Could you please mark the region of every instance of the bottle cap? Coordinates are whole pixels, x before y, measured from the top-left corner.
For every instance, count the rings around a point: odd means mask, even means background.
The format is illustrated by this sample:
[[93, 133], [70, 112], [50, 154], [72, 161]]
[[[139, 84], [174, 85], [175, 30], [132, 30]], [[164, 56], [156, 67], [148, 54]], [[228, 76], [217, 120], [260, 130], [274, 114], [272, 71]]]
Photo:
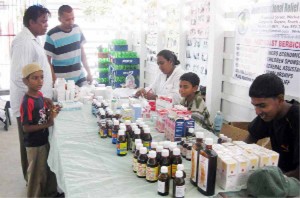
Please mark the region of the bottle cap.
[[136, 124], [139, 125], [141, 121], [140, 120], [136, 120]]
[[125, 135], [125, 131], [122, 129], [121, 128], [118, 132], [119, 137], [121, 135]]
[[150, 127], [146, 124], [144, 124], [143, 123], [142, 128], [146, 129], [144, 128], [148, 128]]
[[156, 151], [149, 151], [149, 157], [152, 158], [156, 158]]
[[144, 126], [144, 133], [150, 133], [150, 128], [145, 128]]
[[232, 138], [228, 138], [228, 142], [232, 142]]
[[133, 126], [131, 127], [133, 131], [137, 128], [137, 126]]
[[138, 125], [135, 123], [131, 123], [132, 128], [133, 127]]
[[151, 142], [151, 148], [157, 148], [158, 144], [157, 142]]
[[178, 145], [171, 144], [170, 143], [169, 148], [170, 151], [174, 151], [174, 150], [177, 146]]
[[176, 177], [178, 178], [183, 177], [183, 172], [181, 170], [177, 170], [176, 173]]
[[126, 130], [126, 126], [122, 125], [120, 125], [120, 129], [124, 130], [125, 131]]
[[135, 134], [140, 134], [141, 132], [142, 131], [138, 128], [137, 127], [134, 131]]
[[142, 143], [142, 140], [140, 139], [135, 139], [135, 145], [139, 144], [137, 143]]
[[178, 164], [177, 166], [177, 170], [183, 171], [184, 169], [184, 165], [182, 164]]
[[140, 150], [140, 154], [146, 154], [147, 152], [147, 148], [145, 147], [141, 147]]
[[205, 144], [208, 145], [212, 145], [213, 143], [213, 139], [211, 138], [206, 138], [205, 140]]
[[169, 148], [169, 144], [172, 142], [168, 141], [164, 141], [163, 146], [165, 149], [168, 148]]
[[120, 126], [125, 126], [125, 123], [120, 123]]
[[114, 120], [114, 125], [119, 125], [119, 120]]
[[196, 133], [196, 138], [202, 138], [203, 140], [204, 136], [204, 133], [202, 132], [196, 132], [195, 135]]
[[141, 143], [137, 143], [136, 145], [136, 149], [139, 150], [141, 150], [139, 149], [143, 147], [143, 144]]
[[140, 125], [138, 126], [142, 127], [145, 123], [142, 121], [140, 121]]
[[130, 125], [131, 123], [131, 121], [129, 120], [125, 120], [125, 125]]
[[220, 139], [221, 138], [224, 137], [224, 134], [219, 134]]
[[166, 166], [162, 166], [161, 169], [161, 173], [168, 173], [168, 168]]
[[164, 142], [165, 141], [161, 141], [157, 143], [160, 145], [163, 146]]
[[175, 156], [180, 155], [180, 149], [178, 148], [174, 148], [173, 151], [173, 155], [177, 155]]
[[163, 149], [162, 152], [162, 156], [164, 157], [168, 157], [169, 155], [169, 150], [165, 149]]
[[188, 132], [190, 133], [194, 133], [194, 128], [188, 128]]
[[156, 149], [157, 152], [162, 152], [163, 148], [163, 146], [159, 145], [158, 145]]

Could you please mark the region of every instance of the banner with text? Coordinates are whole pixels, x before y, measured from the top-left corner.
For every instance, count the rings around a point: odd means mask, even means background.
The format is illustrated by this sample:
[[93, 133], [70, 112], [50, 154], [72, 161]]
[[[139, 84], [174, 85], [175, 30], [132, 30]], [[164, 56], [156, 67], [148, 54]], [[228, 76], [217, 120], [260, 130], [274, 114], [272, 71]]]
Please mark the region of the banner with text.
[[281, 0], [277, 1], [266, 1], [253, 4], [251, 8], [245, 9], [238, 14], [238, 22], [236, 30], [236, 37], [235, 52], [233, 77], [249, 84], [255, 79], [255, 77], [263, 73], [274, 73], [282, 79], [286, 90], [286, 95], [299, 97], [300, 71], [300, 0]]

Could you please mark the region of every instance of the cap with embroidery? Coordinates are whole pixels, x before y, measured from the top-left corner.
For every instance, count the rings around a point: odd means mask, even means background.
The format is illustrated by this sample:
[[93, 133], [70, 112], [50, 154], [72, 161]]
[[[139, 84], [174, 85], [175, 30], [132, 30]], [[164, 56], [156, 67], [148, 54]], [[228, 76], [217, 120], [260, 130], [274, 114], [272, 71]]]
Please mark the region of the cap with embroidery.
[[24, 79], [25, 78], [31, 74], [37, 71], [43, 70], [42, 69], [38, 63], [32, 63], [30, 64], [29, 64], [23, 67], [22, 71], [22, 75]]
[[256, 170], [250, 175], [248, 180], [247, 187], [248, 194], [249, 194], [255, 197], [296, 197], [300, 195], [300, 182], [296, 178], [290, 177], [286, 177], [278, 167], [272, 166], [267, 166]]

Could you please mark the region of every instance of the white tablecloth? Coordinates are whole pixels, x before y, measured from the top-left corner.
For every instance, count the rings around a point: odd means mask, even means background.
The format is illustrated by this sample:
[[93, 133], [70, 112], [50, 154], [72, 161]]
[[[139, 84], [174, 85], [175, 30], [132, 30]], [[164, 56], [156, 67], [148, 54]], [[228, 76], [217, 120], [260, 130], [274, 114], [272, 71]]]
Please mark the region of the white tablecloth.
[[[110, 138], [101, 139], [98, 134], [98, 129], [96, 119], [91, 113], [91, 105], [84, 105], [82, 110], [76, 111], [62, 111], [55, 120], [55, 124], [52, 132], [49, 137], [51, 147], [48, 159], [48, 163], [51, 169], [56, 175], [59, 187], [65, 192], [66, 197], [139, 197], [162, 197], [157, 194], [157, 183], [149, 183], [144, 179], [138, 178], [132, 170], [132, 155], [130, 150], [125, 157], [120, 157], [116, 155], [116, 145], [112, 144]], [[204, 196], [186, 179], [186, 197], [198, 197]], [[164, 135], [155, 131], [151, 131], [154, 142], [164, 140]], [[183, 159], [187, 175], [190, 175], [190, 161]], [[170, 184], [169, 198], [172, 196], [172, 185], [173, 181], [171, 179]]]

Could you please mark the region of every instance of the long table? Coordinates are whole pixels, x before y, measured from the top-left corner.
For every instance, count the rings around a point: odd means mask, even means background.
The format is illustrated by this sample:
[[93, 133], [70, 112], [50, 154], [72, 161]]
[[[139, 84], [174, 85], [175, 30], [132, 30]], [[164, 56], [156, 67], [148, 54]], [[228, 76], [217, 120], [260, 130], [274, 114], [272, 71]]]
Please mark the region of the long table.
[[[48, 159], [48, 163], [51, 169], [56, 175], [59, 187], [65, 192], [66, 197], [140, 197], [162, 197], [157, 194], [157, 183], [149, 183], [144, 179], [138, 178], [132, 170], [132, 154], [130, 150], [125, 157], [120, 157], [116, 155], [116, 145], [112, 144], [110, 138], [101, 139], [98, 134], [98, 128], [95, 117], [91, 113], [91, 105], [84, 105], [81, 110], [73, 111], [61, 111], [55, 120], [55, 124], [50, 132], [49, 141], [51, 146]], [[186, 179], [186, 197], [199, 197], [204, 196]], [[151, 133], [154, 141], [160, 141], [164, 140], [164, 134], [152, 130]], [[191, 163], [183, 158], [183, 163], [185, 166], [185, 171], [189, 177]], [[172, 196], [172, 185], [173, 181], [171, 179], [170, 184], [169, 198]], [[217, 186], [216, 193], [220, 190]]]

